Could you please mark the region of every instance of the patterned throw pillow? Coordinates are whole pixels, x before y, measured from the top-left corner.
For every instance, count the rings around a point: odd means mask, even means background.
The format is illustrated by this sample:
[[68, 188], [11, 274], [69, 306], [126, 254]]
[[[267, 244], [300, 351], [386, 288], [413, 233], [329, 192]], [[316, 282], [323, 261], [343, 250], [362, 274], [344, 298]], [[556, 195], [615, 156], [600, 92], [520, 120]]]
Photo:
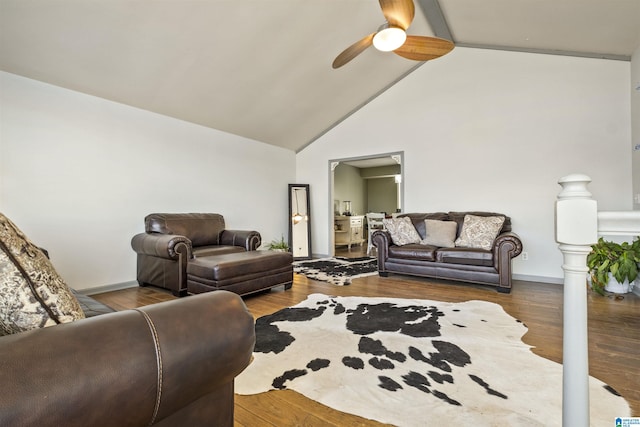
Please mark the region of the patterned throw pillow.
[[409, 217], [401, 217], [399, 218], [383, 219], [383, 224], [384, 226], [390, 234], [394, 244], [400, 246], [420, 242], [421, 238], [414, 226]]
[[424, 245], [430, 245], [438, 247], [444, 247], [449, 248], [455, 246], [455, 242], [457, 227], [457, 223], [454, 221], [448, 221], [425, 219], [425, 223], [426, 237], [420, 243]]
[[43, 252], [26, 237], [10, 220], [0, 213], [0, 335], [6, 335], [72, 321], [85, 317], [77, 300]]
[[497, 216], [484, 217], [471, 215], [465, 215], [462, 229], [458, 238], [455, 242], [455, 246], [462, 247], [478, 248], [488, 250], [492, 248], [495, 239], [502, 228], [505, 218]]

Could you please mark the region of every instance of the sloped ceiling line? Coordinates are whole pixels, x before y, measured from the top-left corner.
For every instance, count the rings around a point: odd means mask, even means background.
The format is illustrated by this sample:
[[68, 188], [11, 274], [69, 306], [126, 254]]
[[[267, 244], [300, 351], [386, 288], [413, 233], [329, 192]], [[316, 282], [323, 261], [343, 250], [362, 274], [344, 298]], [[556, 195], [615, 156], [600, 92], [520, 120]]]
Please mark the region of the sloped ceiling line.
[[631, 56], [625, 55], [606, 54], [598, 53], [580, 52], [559, 50], [539, 49], [502, 46], [498, 45], [481, 45], [470, 43], [456, 43], [456, 46], [480, 49], [484, 49], [508, 51], [554, 55], [555, 55], [590, 58], [626, 61], [631, 61]]
[[580, 57], [626, 61], [631, 61], [631, 55], [625, 55], [607, 54], [561, 50], [539, 49], [482, 44], [466, 43], [454, 40], [451, 31], [438, 1], [439, 0], [416, 0], [420, 8], [424, 14], [436, 37], [438, 37], [453, 41], [456, 46], [481, 49], [512, 51], [531, 53], [556, 55]]
[[435, 36], [441, 38], [449, 40], [454, 42], [449, 26], [446, 21], [438, 0], [416, 0], [419, 6], [426, 18]]
[[304, 146], [295, 151], [296, 154], [300, 152], [344, 121], [368, 104], [381, 95], [410, 74], [418, 68], [424, 64], [424, 62], [419, 62], [412, 68], [407, 72], [400, 76], [388, 85], [381, 90], [376, 93], [365, 101], [357, 106], [342, 117], [338, 120], [333, 123], [328, 127], [320, 133], [307, 142]]
[[[451, 33], [445, 19], [439, 4], [437, 0], [417, 0], [420, 9], [425, 16], [435, 36], [441, 38], [452, 40]], [[300, 152], [344, 121], [365, 106], [381, 95], [418, 68], [424, 64], [424, 62], [419, 62], [407, 72], [405, 73], [362, 103], [357, 106], [310, 140], [303, 146], [296, 151], [296, 154]]]

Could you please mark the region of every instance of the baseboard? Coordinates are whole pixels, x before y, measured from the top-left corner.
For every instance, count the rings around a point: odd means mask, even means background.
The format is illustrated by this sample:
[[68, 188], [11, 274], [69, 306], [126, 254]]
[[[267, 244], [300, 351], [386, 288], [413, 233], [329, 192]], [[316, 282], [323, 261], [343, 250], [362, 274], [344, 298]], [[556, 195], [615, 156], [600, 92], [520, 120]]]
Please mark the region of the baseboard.
[[513, 274], [512, 277], [513, 280], [518, 280], [532, 282], [536, 282], [556, 284], [561, 284], [565, 283], [563, 278], [551, 277], [541, 276], [527, 275]]
[[83, 289], [77, 289], [77, 291], [88, 296], [98, 294], [130, 288], [139, 286], [138, 285], [137, 281], [131, 281], [127, 282], [113, 284], [94, 287]]

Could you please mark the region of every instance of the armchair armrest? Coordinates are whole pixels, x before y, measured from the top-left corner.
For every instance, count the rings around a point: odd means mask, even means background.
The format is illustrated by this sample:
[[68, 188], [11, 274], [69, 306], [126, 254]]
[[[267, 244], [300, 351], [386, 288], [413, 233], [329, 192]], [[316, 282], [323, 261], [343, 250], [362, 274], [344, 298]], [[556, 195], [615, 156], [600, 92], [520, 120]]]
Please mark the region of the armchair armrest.
[[136, 253], [169, 259], [173, 259], [177, 260], [180, 256], [180, 254], [187, 255], [186, 259], [192, 258], [192, 242], [187, 237], [179, 235], [151, 233], [141, 233], [134, 236], [131, 241], [131, 246]]
[[246, 251], [252, 251], [257, 249], [261, 243], [261, 236], [259, 232], [251, 230], [230, 230], [224, 229], [220, 236], [220, 244], [222, 245], [239, 246], [244, 247]]
[[[87, 319], [0, 338], [0, 381], [5, 389], [0, 395], [0, 425], [9, 426], [148, 426], [172, 416], [170, 425], [197, 425], [187, 421], [202, 417], [198, 425], [231, 425], [233, 413], [233, 380], [249, 363], [255, 340], [254, 321], [240, 297], [228, 291], [217, 291], [131, 310], [107, 314]], [[208, 398], [214, 401], [203, 408], [199, 403]], [[219, 412], [224, 418], [216, 418]]]

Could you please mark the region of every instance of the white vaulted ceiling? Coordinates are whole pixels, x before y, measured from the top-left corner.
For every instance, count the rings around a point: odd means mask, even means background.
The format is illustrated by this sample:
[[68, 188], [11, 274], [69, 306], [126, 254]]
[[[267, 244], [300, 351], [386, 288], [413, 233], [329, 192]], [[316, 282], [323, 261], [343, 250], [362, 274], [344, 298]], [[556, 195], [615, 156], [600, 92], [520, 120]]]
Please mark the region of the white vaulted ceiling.
[[[377, 0], [0, 0], [0, 70], [4, 71], [297, 151], [301, 149], [419, 66], [429, 66], [370, 48], [340, 69], [333, 70], [330, 63], [343, 49], [385, 23]], [[640, 0], [419, 0], [409, 34], [451, 38], [457, 46], [489, 48], [627, 60], [640, 44]]]

